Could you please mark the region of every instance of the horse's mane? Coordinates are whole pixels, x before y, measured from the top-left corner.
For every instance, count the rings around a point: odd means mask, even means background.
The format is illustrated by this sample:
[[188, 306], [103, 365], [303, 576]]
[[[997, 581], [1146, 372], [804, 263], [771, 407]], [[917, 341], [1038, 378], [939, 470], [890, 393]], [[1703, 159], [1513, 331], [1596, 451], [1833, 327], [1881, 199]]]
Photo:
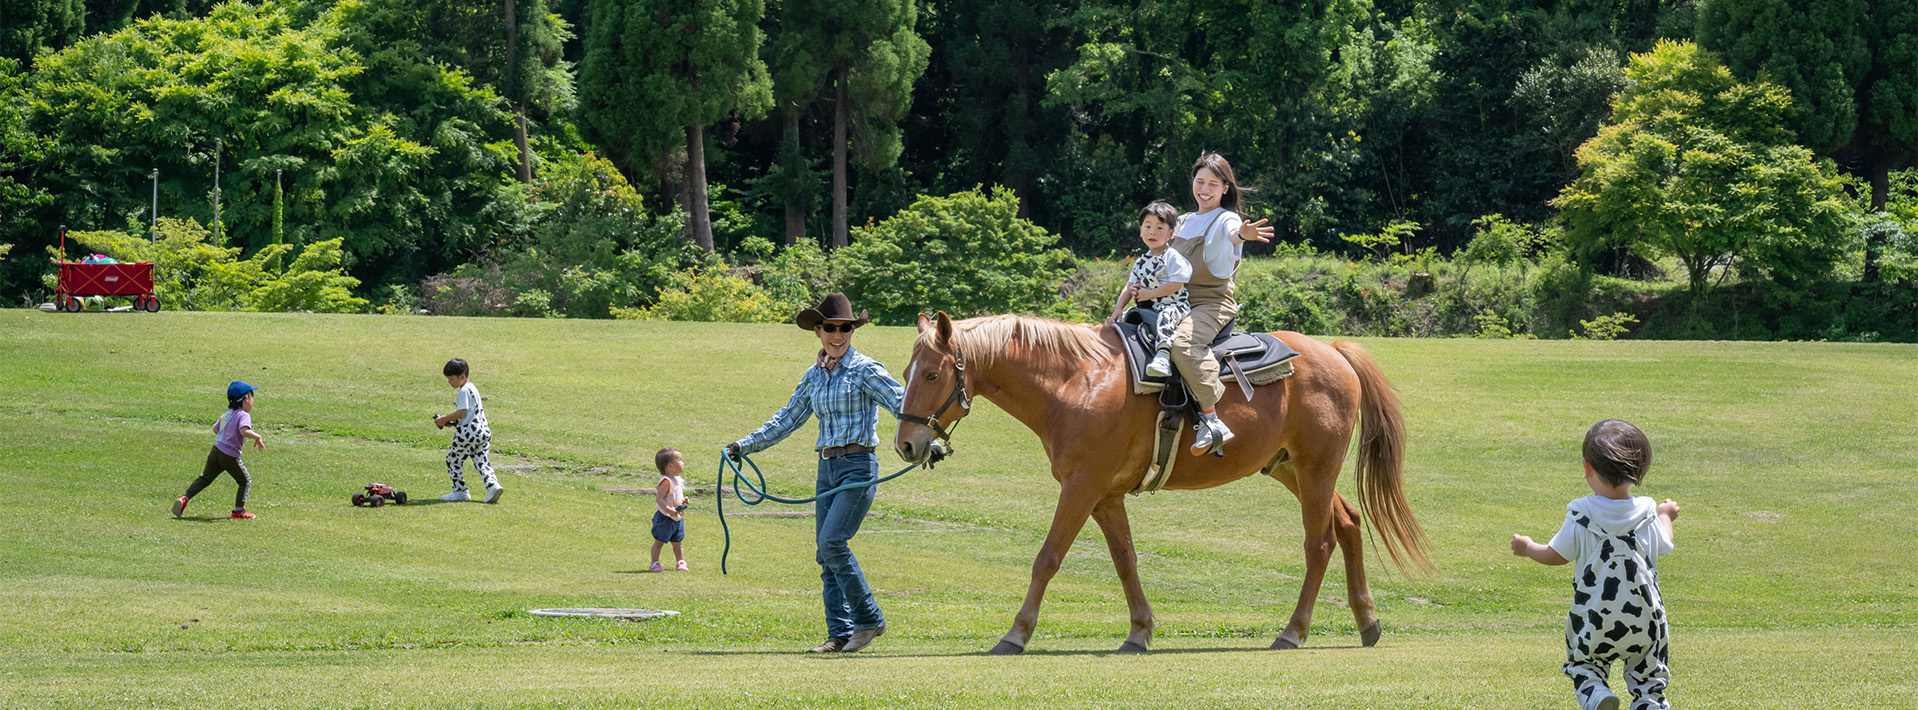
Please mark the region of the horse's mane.
[[[1013, 314], [1002, 314], [955, 321], [952, 345], [956, 355], [968, 361], [984, 365], [1005, 352], [1007, 346], [1016, 341], [1032, 348], [1070, 357], [1103, 363], [1111, 360], [1117, 353], [1101, 339], [1098, 329], [1084, 325]], [[919, 334], [916, 344], [930, 345], [937, 336], [935, 329]]]

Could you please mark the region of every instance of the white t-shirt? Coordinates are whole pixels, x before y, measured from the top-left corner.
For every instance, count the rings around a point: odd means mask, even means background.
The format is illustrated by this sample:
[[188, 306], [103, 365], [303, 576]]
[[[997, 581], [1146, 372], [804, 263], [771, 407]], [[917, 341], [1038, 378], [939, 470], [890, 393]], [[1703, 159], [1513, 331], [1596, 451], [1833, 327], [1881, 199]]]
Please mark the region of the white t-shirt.
[[1573, 500], [1567, 506], [1568, 512], [1564, 524], [1548, 545], [1566, 559], [1579, 564], [1577, 570], [1592, 567], [1599, 559], [1601, 541], [1599, 536], [1578, 522], [1582, 518], [1590, 525], [1614, 535], [1632, 534], [1642, 543], [1641, 547], [1647, 554], [1647, 561], [1655, 564], [1657, 557], [1674, 551], [1673, 541], [1659, 523], [1654, 499], [1644, 496], [1620, 500], [1593, 495]]
[[1227, 210], [1221, 215], [1217, 213], [1225, 208], [1221, 207], [1207, 212], [1190, 214], [1178, 228], [1177, 237], [1185, 239], [1204, 238], [1203, 257], [1209, 271], [1215, 276], [1229, 279], [1234, 273], [1243, 251], [1243, 243], [1234, 239], [1244, 221], [1237, 213]]
[[456, 410], [463, 409], [468, 413], [457, 423], [459, 427], [478, 426], [487, 426], [487, 422], [483, 408], [482, 399], [473, 383], [469, 381], [456, 391], [455, 406]]
[[[673, 507], [686, 502], [684, 491], [685, 484], [683, 477], [660, 475], [661, 482], [669, 483], [669, 495]], [[662, 514], [673, 517], [679, 513], [667, 510], [667, 506], [658, 500], [656, 495], [656, 509]]]
[[1128, 280], [1144, 289], [1153, 289], [1168, 283], [1186, 283], [1191, 280], [1193, 268], [1189, 261], [1178, 251], [1168, 247], [1158, 254], [1148, 253], [1136, 259]]

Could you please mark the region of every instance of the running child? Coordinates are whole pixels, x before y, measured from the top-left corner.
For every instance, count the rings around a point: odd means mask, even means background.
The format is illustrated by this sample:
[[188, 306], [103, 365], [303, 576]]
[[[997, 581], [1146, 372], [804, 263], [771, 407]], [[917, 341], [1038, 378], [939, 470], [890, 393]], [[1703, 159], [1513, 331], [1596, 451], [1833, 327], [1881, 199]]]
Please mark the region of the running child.
[[1651, 449], [1645, 433], [1629, 423], [1614, 419], [1599, 422], [1588, 431], [1583, 443], [1584, 479], [1594, 494], [1570, 501], [1565, 522], [1547, 546], [1522, 535], [1512, 536], [1512, 553], [1551, 566], [1576, 561], [1578, 571], [1573, 575], [1574, 595], [1566, 628], [1567, 660], [1563, 667], [1582, 710], [1617, 710], [1620, 702], [1607, 685], [1611, 665], [1620, 661], [1628, 687], [1634, 696], [1633, 710], [1667, 710], [1669, 630], [1656, 572], [1658, 558], [1673, 551], [1673, 524], [1681, 508], [1670, 498], [1656, 504], [1651, 497], [1630, 497], [1628, 487], [1642, 483], [1651, 462]]
[[503, 491], [489, 462], [491, 432], [484, 411], [482, 399], [475, 386], [468, 378], [469, 368], [466, 360], [455, 358], [445, 364], [443, 371], [449, 385], [457, 390], [455, 401], [455, 411], [434, 419], [438, 428], [456, 427], [455, 437], [447, 453], [446, 461], [453, 488], [449, 494], [442, 496], [441, 500], [452, 502], [471, 500], [470, 495], [462, 474], [465, 460], [471, 459], [475, 470], [480, 474], [487, 493], [484, 502], [497, 503]]
[[172, 513], [177, 518], [182, 516], [189, 501], [218, 478], [221, 473], [230, 474], [238, 485], [234, 506], [230, 517], [236, 519], [253, 519], [256, 515], [246, 510], [246, 503], [250, 489], [250, 473], [241, 459], [245, 439], [253, 439], [259, 451], [264, 452], [264, 437], [253, 430], [251, 416], [256, 388], [242, 381], [233, 381], [227, 389], [228, 410], [219, 417], [213, 427], [215, 441], [208, 455], [201, 474], [173, 504]]
[[655, 464], [661, 476], [655, 490], [656, 511], [652, 518], [651, 530], [654, 542], [651, 548], [651, 572], [663, 572], [660, 555], [663, 545], [671, 543], [678, 571], [688, 571], [682, 547], [684, 536], [683, 512], [687, 506], [688, 500], [685, 494], [685, 483], [683, 477], [683, 455], [677, 449], [669, 447], [656, 451]]
[[1169, 377], [1172, 371], [1169, 359], [1170, 342], [1177, 326], [1191, 312], [1185, 282], [1191, 278], [1192, 266], [1180, 252], [1168, 248], [1178, 216], [1174, 207], [1163, 200], [1152, 202], [1140, 210], [1139, 234], [1148, 252], [1135, 260], [1127, 284], [1121, 291], [1108, 325], [1119, 319], [1129, 303], [1136, 303], [1150, 324], [1157, 352], [1146, 368], [1148, 373], [1157, 377]]
[[1207, 151], [1193, 164], [1191, 190], [1199, 211], [1181, 216], [1171, 246], [1192, 265], [1192, 275], [1187, 284], [1191, 313], [1176, 326], [1169, 348], [1171, 362], [1176, 366], [1202, 413], [1195, 425], [1197, 437], [1190, 451], [1194, 455], [1209, 453], [1223, 455], [1222, 445], [1234, 435], [1216, 414], [1216, 404], [1226, 393], [1210, 345], [1213, 338], [1230, 324], [1239, 309], [1234, 297], [1235, 276], [1245, 241], [1268, 242], [1273, 231], [1264, 219], [1246, 223], [1237, 211], [1242, 208], [1242, 193], [1229, 163], [1217, 153]]

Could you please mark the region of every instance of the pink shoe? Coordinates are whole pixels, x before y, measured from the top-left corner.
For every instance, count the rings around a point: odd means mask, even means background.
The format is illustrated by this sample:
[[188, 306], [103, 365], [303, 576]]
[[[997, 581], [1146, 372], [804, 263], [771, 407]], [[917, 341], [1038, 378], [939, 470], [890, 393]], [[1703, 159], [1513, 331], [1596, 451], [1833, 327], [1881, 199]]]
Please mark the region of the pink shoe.
[[652, 563], [649, 571], [655, 573], [661, 573], [666, 571], [660, 562], [656, 561]]
[[688, 567], [687, 562], [683, 560], [679, 560], [676, 565], [676, 571], [688, 571]]
[[230, 517], [234, 519], [252, 519], [256, 517], [254, 513], [242, 510], [232, 512]]

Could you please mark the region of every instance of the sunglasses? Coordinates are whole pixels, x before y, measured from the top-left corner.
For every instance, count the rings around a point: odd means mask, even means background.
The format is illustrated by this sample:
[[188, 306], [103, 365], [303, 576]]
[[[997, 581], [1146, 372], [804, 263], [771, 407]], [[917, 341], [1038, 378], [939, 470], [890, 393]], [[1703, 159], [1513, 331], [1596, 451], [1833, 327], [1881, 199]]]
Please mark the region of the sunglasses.
[[851, 323], [837, 325], [829, 324], [822, 324], [815, 326], [827, 333], [833, 333], [837, 332], [850, 333], [855, 329], [856, 325]]

